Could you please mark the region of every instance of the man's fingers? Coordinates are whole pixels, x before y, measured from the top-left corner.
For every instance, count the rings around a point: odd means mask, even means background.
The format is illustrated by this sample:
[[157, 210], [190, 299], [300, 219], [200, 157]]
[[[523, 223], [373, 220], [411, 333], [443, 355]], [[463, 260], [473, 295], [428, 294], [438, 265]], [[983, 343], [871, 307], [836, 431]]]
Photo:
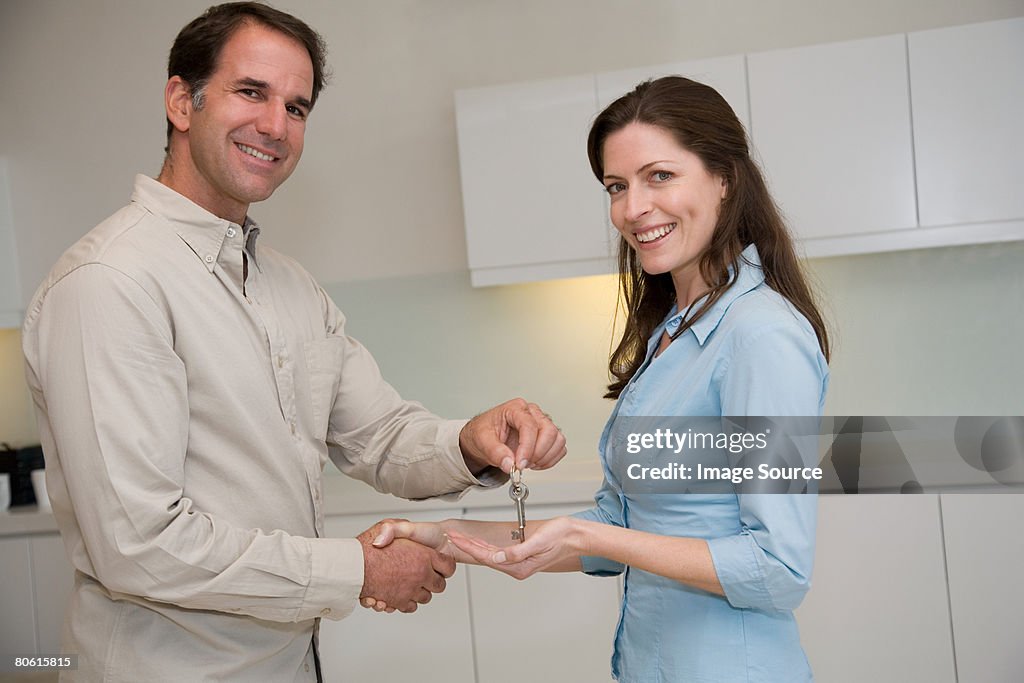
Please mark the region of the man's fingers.
[[456, 564], [454, 558], [449, 555], [436, 552], [432, 559], [432, 569], [446, 579], [454, 575], [456, 568]]
[[513, 409], [507, 413], [508, 423], [516, 430], [518, 442], [515, 453], [516, 466], [521, 469], [528, 467], [535, 450], [540, 430], [540, 424], [530, 407], [533, 404], [526, 404], [519, 409]]

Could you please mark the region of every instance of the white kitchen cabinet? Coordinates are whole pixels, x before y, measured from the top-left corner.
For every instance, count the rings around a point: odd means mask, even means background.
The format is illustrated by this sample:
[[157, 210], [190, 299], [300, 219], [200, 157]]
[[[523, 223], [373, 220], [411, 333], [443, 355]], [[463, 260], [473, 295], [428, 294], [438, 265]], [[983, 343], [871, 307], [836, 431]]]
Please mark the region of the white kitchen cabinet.
[[909, 51], [920, 218], [923, 227], [1024, 219], [1024, 192], [1021, 187], [1024, 171], [1024, 17], [1006, 20], [919, 32], [909, 34]]
[[804, 240], [912, 228], [917, 226], [905, 35], [892, 36], [751, 54], [748, 59], [752, 137], [763, 162], [771, 191], [796, 235]]
[[3, 582], [0, 594], [0, 653], [32, 655], [37, 654], [35, 638], [35, 617], [31, 587], [32, 583], [32, 570], [29, 539], [22, 537], [0, 539], [0, 576]]
[[74, 573], [66, 554], [62, 539], [58, 534], [46, 534], [32, 537], [30, 542], [33, 565], [33, 596], [37, 625], [37, 651], [42, 654], [54, 654], [61, 652], [61, 637], [64, 618], [74, 581]]
[[1024, 631], [1024, 585], [1020, 582], [1024, 565], [1024, 544], [1021, 540], [1020, 521], [1024, 516], [1024, 494], [944, 494], [941, 498], [954, 641], [956, 648], [956, 663], [959, 680], [975, 683], [1007, 683], [1019, 681], [1024, 673], [1024, 651], [1021, 647], [1021, 635]]
[[[938, 495], [823, 495], [819, 497], [819, 516], [815, 565], [810, 592], [796, 612], [802, 641], [816, 679], [833, 683], [927, 681], [935, 683], [956, 681], [944, 563]], [[960, 676], [960, 681], [977, 680]]]
[[60, 535], [53, 533], [0, 539], [0, 574], [3, 578], [3, 588], [0, 592], [0, 653], [25, 655], [56, 654], [60, 653], [60, 636], [67, 602], [73, 583], [73, 573], [66, 557]]
[[[341, 621], [321, 620], [320, 648], [324, 681], [419, 681], [426, 683], [445, 681], [472, 683], [475, 679], [473, 660], [473, 642], [470, 620], [467, 572], [461, 565], [447, 584], [446, 590], [412, 614], [380, 613], [358, 606], [353, 614]], [[354, 537], [385, 517], [398, 515], [355, 515], [326, 518], [325, 531], [328, 537]], [[434, 521], [461, 516], [461, 509], [400, 515], [414, 521]]]
[[463, 201], [469, 263], [473, 286], [612, 272], [610, 245], [601, 200], [602, 186], [593, 178], [586, 155], [586, 137], [596, 110], [595, 79], [590, 75], [575, 78], [457, 91], [455, 98]]
[[22, 318], [21, 305], [22, 305], [18, 277], [12, 208], [11, 201], [8, 165], [6, 158], [0, 156], [0, 327], [20, 327]]
[[[562, 683], [591, 683], [611, 680], [610, 662], [619, 608], [619, 584], [615, 578], [587, 576], [581, 573], [539, 574], [521, 582], [489, 568], [470, 566], [468, 570], [477, 661], [478, 681], [489, 683], [519, 683], [523, 681], [558, 681]], [[577, 512], [587, 506], [538, 506], [526, 508], [530, 519], [543, 519]], [[509, 522], [511, 509], [482, 512], [467, 511], [466, 518]]]

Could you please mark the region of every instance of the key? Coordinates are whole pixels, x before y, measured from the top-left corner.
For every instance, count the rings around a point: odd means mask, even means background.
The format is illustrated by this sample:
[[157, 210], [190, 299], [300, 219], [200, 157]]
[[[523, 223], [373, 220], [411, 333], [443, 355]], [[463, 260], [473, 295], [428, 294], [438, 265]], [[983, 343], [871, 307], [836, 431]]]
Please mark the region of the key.
[[513, 467], [511, 475], [511, 481], [509, 489], [509, 495], [515, 504], [518, 523], [518, 529], [511, 532], [513, 540], [517, 540], [521, 543], [525, 541], [525, 528], [526, 522], [524, 502], [528, 496], [529, 492], [528, 488], [522, 481], [522, 471]]

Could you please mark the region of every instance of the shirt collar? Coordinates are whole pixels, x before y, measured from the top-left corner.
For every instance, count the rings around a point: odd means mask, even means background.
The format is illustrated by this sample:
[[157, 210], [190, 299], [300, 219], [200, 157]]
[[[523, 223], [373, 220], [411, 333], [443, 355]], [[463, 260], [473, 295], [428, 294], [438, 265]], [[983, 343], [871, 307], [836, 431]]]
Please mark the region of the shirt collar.
[[179, 236], [204, 263], [208, 270], [212, 272], [225, 242], [238, 236], [239, 242], [244, 242], [244, 248], [251, 260], [258, 266], [256, 259], [256, 242], [260, 228], [247, 215], [244, 226], [240, 226], [209, 212], [169, 187], [152, 178], [141, 174], [136, 176], [131, 200], [152, 213], [167, 219]]
[[[760, 258], [755, 246], [751, 244], [745, 248], [738, 259], [739, 271], [735, 281], [705, 314], [689, 328], [696, 338], [702, 347], [707, 339], [720, 323], [733, 302], [743, 295], [761, 285], [765, 280]], [[665, 323], [665, 330], [671, 335], [683, 324], [683, 314], [674, 307]], [[695, 310], [699, 307], [699, 303], [691, 308]], [[734, 272], [731, 265], [728, 272]], [[659, 339], [660, 335], [653, 335]]]

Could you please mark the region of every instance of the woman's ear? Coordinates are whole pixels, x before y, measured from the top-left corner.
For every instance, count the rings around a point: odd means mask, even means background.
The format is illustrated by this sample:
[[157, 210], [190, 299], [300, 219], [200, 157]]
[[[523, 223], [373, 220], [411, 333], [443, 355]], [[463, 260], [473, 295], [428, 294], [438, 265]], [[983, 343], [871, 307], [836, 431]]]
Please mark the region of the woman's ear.
[[165, 87], [165, 108], [167, 117], [177, 131], [184, 132], [189, 131], [192, 106], [191, 88], [181, 77], [176, 75], [170, 78]]

